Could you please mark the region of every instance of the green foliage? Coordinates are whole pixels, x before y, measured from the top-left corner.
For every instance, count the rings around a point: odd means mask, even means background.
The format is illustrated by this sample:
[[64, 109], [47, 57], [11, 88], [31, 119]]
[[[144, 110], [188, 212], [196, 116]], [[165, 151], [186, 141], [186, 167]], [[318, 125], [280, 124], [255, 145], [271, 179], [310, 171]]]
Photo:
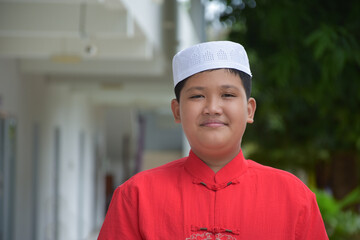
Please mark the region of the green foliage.
[[345, 210], [354, 204], [360, 204], [360, 188], [357, 188], [346, 197], [340, 201], [335, 200], [330, 194], [324, 191], [318, 190], [314, 191], [317, 197], [317, 201], [325, 223], [328, 235], [331, 240], [336, 240], [359, 239], [360, 235], [360, 215], [350, 210]]
[[[347, 1], [325, 0], [314, 1], [308, 0], [301, 1], [279, 0], [218, 0], [229, 6], [219, 19], [229, 27], [229, 40], [241, 43], [247, 49], [253, 74], [253, 95], [257, 101], [257, 107], [254, 126], [249, 126], [244, 140], [247, 155], [261, 163], [281, 168], [293, 169], [298, 167], [309, 170], [310, 176], [314, 176], [316, 166], [321, 162], [331, 166], [335, 158], [341, 160], [356, 159], [360, 167], [360, 14], [360, 1], [354, 0]], [[317, 190], [317, 200], [325, 222], [330, 239], [335, 240], [360, 239], [360, 222], [359, 209], [352, 208], [360, 205], [360, 189], [359, 187], [340, 201], [324, 191]], [[335, 186], [333, 177], [332, 182], [333, 192], [340, 193], [339, 188], [348, 189], [349, 184], [353, 186], [354, 182], [343, 182]], [[331, 174], [339, 174], [336, 176], [346, 177], [352, 169], [332, 169]]]
[[260, 0], [246, 0], [240, 1], [222, 0], [229, 7], [222, 15], [220, 19], [230, 27], [229, 39], [243, 44], [248, 52], [253, 75], [253, 95], [256, 99], [258, 106], [255, 118], [255, 126], [249, 126], [246, 135], [246, 142], [257, 145], [258, 150], [250, 156], [255, 159], [261, 159], [268, 164], [281, 167], [298, 166], [309, 169], [314, 169], [314, 165], [319, 161], [330, 161], [331, 154], [337, 151], [348, 151], [359, 155], [360, 149], [360, 23], [359, 15], [360, 9], [360, 1], [348, 1], [322, 0], [318, 1]]

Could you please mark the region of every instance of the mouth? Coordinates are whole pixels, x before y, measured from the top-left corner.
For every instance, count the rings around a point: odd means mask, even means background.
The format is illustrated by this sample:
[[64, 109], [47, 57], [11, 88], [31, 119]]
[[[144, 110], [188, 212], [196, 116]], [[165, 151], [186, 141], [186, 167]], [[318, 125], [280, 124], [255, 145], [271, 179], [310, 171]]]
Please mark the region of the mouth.
[[209, 127], [214, 128], [221, 127], [229, 125], [224, 122], [219, 120], [209, 119], [210, 120], [206, 120], [201, 123], [200, 126], [205, 127]]

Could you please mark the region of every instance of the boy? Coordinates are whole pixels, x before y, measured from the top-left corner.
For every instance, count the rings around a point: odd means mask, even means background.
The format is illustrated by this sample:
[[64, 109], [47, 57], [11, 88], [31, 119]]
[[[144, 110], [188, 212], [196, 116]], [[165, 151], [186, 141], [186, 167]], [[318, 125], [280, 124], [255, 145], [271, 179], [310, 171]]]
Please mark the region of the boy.
[[289, 173], [261, 165], [249, 160], [245, 160], [241, 148], [241, 142], [247, 123], [252, 123], [256, 107], [256, 101], [250, 97], [251, 81], [251, 74], [247, 55], [243, 47], [239, 44], [227, 41], [201, 43], [179, 52], [173, 59], [173, 70], [176, 99], [172, 100], [171, 105], [175, 121], [181, 124], [191, 147], [189, 156], [154, 169], [139, 173], [118, 188], [115, 192], [98, 239], [116, 239], [133, 240], [137, 239], [156, 240], [225, 239], [240, 240], [321, 240], [328, 239], [314, 194], [298, 179]]

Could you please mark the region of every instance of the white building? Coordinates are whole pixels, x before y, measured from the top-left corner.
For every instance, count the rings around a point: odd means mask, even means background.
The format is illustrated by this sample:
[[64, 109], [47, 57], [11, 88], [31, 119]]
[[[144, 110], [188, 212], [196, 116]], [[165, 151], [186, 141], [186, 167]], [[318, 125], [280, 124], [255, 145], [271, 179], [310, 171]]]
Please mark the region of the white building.
[[104, 219], [108, 194], [135, 171], [152, 167], [181, 156], [185, 147], [180, 127], [173, 122], [170, 110], [170, 100], [174, 97], [172, 84], [171, 59], [174, 53], [188, 45], [203, 41], [205, 27], [201, 0], [184, 1], [168, 0], [0, 0], [0, 240], [36, 240], [68, 240], [89, 239], [96, 234]]

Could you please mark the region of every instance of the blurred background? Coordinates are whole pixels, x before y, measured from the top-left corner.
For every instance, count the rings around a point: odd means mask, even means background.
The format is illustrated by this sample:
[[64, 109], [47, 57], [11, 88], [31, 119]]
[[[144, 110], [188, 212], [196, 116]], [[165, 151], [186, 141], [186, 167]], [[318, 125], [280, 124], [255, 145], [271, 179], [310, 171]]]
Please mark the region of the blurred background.
[[174, 98], [171, 67], [172, 56], [178, 51], [193, 44], [205, 41], [229, 39], [243, 44], [248, 52], [253, 74], [253, 94], [258, 104], [254, 124], [249, 125], [243, 141], [243, 149], [246, 156], [260, 163], [289, 171], [296, 175], [315, 192], [330, 239], [360, 239], [360, 20], [360, 1], [226, 0], [0, 0], [0, 240], [25, 239], [84, 240], [96, 239], [114, 189], [135, 173], [180, 158], [188, 153], [189, 147], [180, 126], [174, 123], [169, 102]]

